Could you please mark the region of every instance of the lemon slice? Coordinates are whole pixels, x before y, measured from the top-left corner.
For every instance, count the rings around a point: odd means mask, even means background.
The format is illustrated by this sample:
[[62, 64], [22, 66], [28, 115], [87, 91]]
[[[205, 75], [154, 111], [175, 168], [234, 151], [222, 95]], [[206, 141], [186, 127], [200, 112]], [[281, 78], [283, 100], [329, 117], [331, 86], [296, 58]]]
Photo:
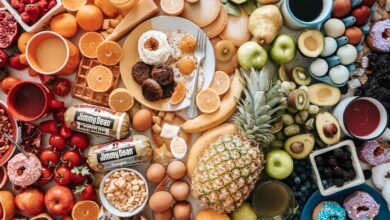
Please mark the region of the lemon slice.
[[110, 69], [104, 66], [100, 65], [98, 65], [89, 70], [89, 71], [87, 75], [87, 83], [90, 89], [96, 92], [105, 92], [111, 88], [112, 87], [113, 79], [113, 75]]
[[210, 86], [210, 88], [215, 90], [216, 91], [218, 95], [222, 95], [226, 93], [230, 87], [230, 78], [225, 72], [221, 71], [216, 71], [212, 82]]
[[204, 113], [211, 113], [217, 111], [220, 105], [220, 98], [216, 91], [210, 88], [209, 88], [202, 90], [197, 94], [196, 99], [196, 103], [200, 111], [201, 111]]
[[111, 92], [111, 93], [109, 97], [109, 101], [108, 103], [110, 107], [111, 108], [115, 110], [115, 111], [122, 112], [128, 111], [133, 105], [134, 103], [134, 99], [133, 97], [127, 89], [123, 88], [118, 88]]

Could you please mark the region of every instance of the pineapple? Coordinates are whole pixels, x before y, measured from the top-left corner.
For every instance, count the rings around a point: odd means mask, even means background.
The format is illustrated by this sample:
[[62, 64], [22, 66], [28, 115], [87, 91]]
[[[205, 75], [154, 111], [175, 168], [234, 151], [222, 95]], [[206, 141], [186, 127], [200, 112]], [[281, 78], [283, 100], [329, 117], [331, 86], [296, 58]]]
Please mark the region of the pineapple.
[[260, 73], [252, 69], [250, 73], [240, 72], [244, 79], [245, 89], [244, 88], [245, 97], [239, 102], [238, 109], [232, 120], [238, 127], [239, 132], [234, 135], [224, 135], [220, 137], [206, 148], [196, 167], [192, 177], [192, 194], [202, 202], [206, 206], [220, 212], [229, 213], [237, 209], [247, 197], [252, 190], [262, 171], [264, 159], [262, 151], [273, 141], [274, 136], [271, 132], [271, 124], [279, 118], [274, 114], [284, 107], [278, 105], [283, 101], [283, 94], [281, 93], [279, 84], [272, 86], [269, 75], [269, 69], [264, 67]]

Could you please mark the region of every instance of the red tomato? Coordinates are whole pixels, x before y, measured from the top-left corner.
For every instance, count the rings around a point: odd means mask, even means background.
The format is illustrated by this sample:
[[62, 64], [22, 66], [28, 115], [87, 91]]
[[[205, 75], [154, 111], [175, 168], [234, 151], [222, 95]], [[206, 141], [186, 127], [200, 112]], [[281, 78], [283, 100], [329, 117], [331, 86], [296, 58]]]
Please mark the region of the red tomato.
[[54, 179], [57, 184], [62, 185], [68, 185], [71, 181], [71, 172], [69, 167], [65, 166], [59, 166], [55, 171]]
[[76, 167], [80, 165], [83, 161], [83, 159], [79, 151], [75, 150], [66, 150], [62, 156], [62, 161], [65, 162], [69, 162], [72, 167]]
[[59, 109], [54, 109], [52, 110], [53, 118], [58, 122], [64, 122], [64, 114], [66, 110], [66, 108], [57, 108]]
[[87, 178], [89, 174], [90, 176], [89, 168], [85, 166], [82, 165], [77, 167], [72, 168], [71, 173], [71, 177], [74, 184], [78, 184], [84, 182]]
[[70, 139], [69, 144], [70, 146], [75, 147], [83, 151], [88, 148], [90, 143], [90, 139], [89, 139], [88, 135], [87, 135], [83, 133], [75, 132]]
[[69, 80], [65, 78], [58, 78], [54, 81], [52, 89], [54, 93], [57, 95], [62, 97], [68, 95], [70, 91], [71, 87], [71, 84]]
[[14, 86], [18, 83], [22, 81], [19, 78], [10, 76], [8, 77], [7, 77], [1, 82], [1, 86], [2, 90], [4, 93], [8, 94], [9, 92], [12, 88]]
[[61, 135], [57, 134], [52, 134], [49, 139], [49, 143], [50, 145], [55, 147], [57, 150], [61, 151], [65, 149], [67, 145], [66, 141]]
[[68, 139], [72, 136], [73, 132], [72, 130], [66, 127], [65, 123], [63, 123], [60, 128], [60, 134], [63, 138]]
[[70, 212], [75, 202], [74, 197], [72, 192], [69, 188], [62, 186], [54, 186], [51, 188], [46, 192], [44, 202], [45, 200], [45, 205], [49, 213], [55, 215], [64, 215]]
[[84, 184], [76, 186], [75, 192], [79, 197], [82, 200], [96, 200], [96, 193], [92, 185], [87, 183], [85, 184]]
[[46, 167], [42, 167], [42, 174], [39, 180], [38, 181], [39, 184], [42, 185], [48, 184], [51, 180], [53, 176], [52, 170]]
[[46, 166], [50, 166], [57, 165], [59, 161], [59, 157], [58, 153], [54, 151], [54, 150], [50, 148], [47, 148], [43, 150], [40, 155], [39, 158], [42, 164], [42, 165]]

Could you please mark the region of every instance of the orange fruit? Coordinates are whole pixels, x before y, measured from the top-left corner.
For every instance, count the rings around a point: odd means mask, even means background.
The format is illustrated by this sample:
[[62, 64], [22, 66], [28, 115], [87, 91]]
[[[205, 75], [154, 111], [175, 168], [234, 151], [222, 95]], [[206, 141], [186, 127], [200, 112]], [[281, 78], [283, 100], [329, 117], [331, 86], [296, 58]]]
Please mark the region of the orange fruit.
[[50, 29], [64, 37], [68, 38], [72, 37], [77, 33], [78, 29], [76, 18], [74, 15], [67, 13], [63, 13], [58, 15], [57, 15], [51, 20], [50, 25]]
[[103, 23], [104, 17], [104, 16], [101, 10], [97, 7], [93, 5], [83, 5], [78, 11], [76, 15], [76, 19], [78, 24], [83, 30], [92, 32], [101, 29]]
[[99, 209], [100, 211], [98, 204], [95, 202], [90, 200], [86, 200], [84, 201], [78, 201], [73, 207], [71, 215], [74, 220], [85, 220], [98, 219], [99, 213]]
[[27, 59], [27, 57], [25, 53], [21, 54], [20, 53], [19, 59], [21, 64], [25, 65], [29, 65]]
[[160, 3], [161, 8], [163, 11], [165, 13], [169, 15], [174, 16], [181, 14], [184, 10], [184, 0], [161, 0]]
[[21, 53], [25, 53], [26, 51], [27, 44], [30, 39], [35, 33], [27, 32], [23, 32], [19, 37], [17, 42], [18, 48]]
[[121, 59], [122, 59], [123, 53], [121, 46], [117, 43], [113, 41], [103, 41], [97, 48], [97, 60], [101, 63], [105, 65], [109, 65], [109, 66], [118, 64]]
[[214, 112], [219, 109], [220, 103], [220, 98], [216, 91], [212, 89], [208, 88], [203, 90], [202, 90], [197, 94], [196, 99], [196, 103], [200, 111], [201, 111], [204, 113], [210, 113]]
[[222, 95], [226, 93], [230, 87], [230, 78], [225, 72], [221, 71], [216, 71], [214, 75], [212, 83], [211, 82], [210, 88], [215, 90], [216, 91], [218, 95]]
[[104, 40], [103, 36], [99, 33], [95, 32], [87, 32], [80, 38], [79, 43], [79, 47], [80, 51], [85, 57], [92, 58], [96, 58], [97, 50], [97, 46], [104, 41]]
[[109, 107], [116, 111], [120, 112], [124, 112], [129, 110], [133, 105], [134, 103], [134, 99], [130, 92], [126, 89], [122, 88], [118, 88], [111, 92], [111, 93], [109, 97], [109, 102], [108, 100]]
[[96, 92], [104, 92], [110, 89], [112, 85], [113, 81], [113, 75], [110, 69], [104, 66], [100, 65], [98, 65], [89, 70], [87, 76], [87, 83], [91, 90], [95, 91]]
[[170, 99], [170, 103], [174, 105], [177, 104], [181, 103], [184, 99], [186, 94], [186, 87], [184, 82], [183, 81], [179, 81], [175, 87], [174, 91]]
[[77, 11], [83, 6], [87, 4], [87, 0], [62, 0], [63, 6], [66, 10], [73, 12]]

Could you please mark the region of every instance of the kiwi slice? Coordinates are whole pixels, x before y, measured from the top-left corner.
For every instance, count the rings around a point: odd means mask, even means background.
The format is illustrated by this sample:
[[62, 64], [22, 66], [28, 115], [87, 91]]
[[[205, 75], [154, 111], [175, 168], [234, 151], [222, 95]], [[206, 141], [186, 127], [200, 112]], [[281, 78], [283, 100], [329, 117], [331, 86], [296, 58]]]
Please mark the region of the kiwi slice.
[[308, 85], [310, 84], [312, 79], [308, 72], [307, 68], [300, 66], [296, 66], [298, 67], [294, 67], [291, 72], [291, 77], [294, 82], [299, 85], [304, 86]]
[[215, 45], [215, 56], [218, 61], [223, 62], [227, 62], [231, 60], [234, 55], [236, 51], [236, 49], [232, 41], [226, 40], [222, 40]]
[[308, 100], [308, 95], [305, 90], [299, 89], [298, 89], [291, 91], [288, 95], [287, 102], [288, 100], [288, 105], [292, 108], [298, 110], [303, 110], [307, 104]]
[[287, 73], [288, 71], [286, 66], [285, 65], [281, 65], [278, 70], [278, 73], [277, 73], [279, 80], [284, 81], [290, 81], [290, 78], [288, 74]]

